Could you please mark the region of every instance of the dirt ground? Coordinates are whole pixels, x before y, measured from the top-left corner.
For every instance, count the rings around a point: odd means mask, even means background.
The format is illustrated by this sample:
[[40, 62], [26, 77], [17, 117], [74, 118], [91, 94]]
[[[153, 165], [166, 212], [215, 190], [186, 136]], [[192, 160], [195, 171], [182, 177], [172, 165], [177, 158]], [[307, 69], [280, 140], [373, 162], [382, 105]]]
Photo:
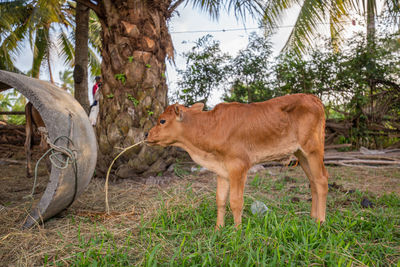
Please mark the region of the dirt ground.
[[[91, 236], [93, 222], [99, 221], [117, 237], [124, 235], [126, 229], [137, 229], [141, 221], [152, 216], [161, 202], [168, 205], [168, 201], [176, 201], [179, 196], [179, 192], [186, 189], [189, 184], [194, 193], [201, 194], [215, 192], [216, 181], [215, 175], [208, 171], [202, 172], [190, 173], [191, 163], [180, 163], [180, 172], [184, 177], [177, 176], [172, 173], [163, 178], [156, 179], [120, 180], [112, 181], [109, 187], [109, 203], [112, 214], [106, 215], [105, 208], [104, 177], [93, 178], [86, 190], [69, 209], [42, 225], [38, 225], [28, 230], [21, 230], [20, 228], [32, 205], [39, 200], [47, 185], [48, 175], [44, 163], [39, 167], [37, 187], [35, 191], [34, 201], [28, 197], [32, 190], [33, 178], [26, 178], [25, 156], [23, 147], [11, 145], [0, 145], [0, 265], [31, 266], [42, 263], [45, 255], [56, 255], [61, 261], [68, 256], [70, 249], [79, 251], [79, 247], [70, 248], [68, 244], [74, 240], [81, 234]], [[370, 193], [378, 196], [389, 193], [400, 195], [400, 168], [370, 168], [328, 167], [330, 178], [329, 183], [334, 186], [339, 186], [341, 190], [357, 190]], [[270, 167], [249, 175], [248, 184], [253, 182], [256, 175], [267, 176], [271, 179], [281, 179], [280, 173], [285, 173], [288, 177], [296, 177], [296, 186], [308, 189], [308, 182], [300, 167]], [[35, 149], [34, 154], [33, 167], [41, 153]], [[299, 201], [306, 201], [310, 199], [310, 194], [299, 196]], [[246, 194], [252, 195], [251, 186], [246, 186]], [[292, 188], [290, 178], [288, 179], [287, 189]], [[270, 197], [277, 197], [277, 193]]]

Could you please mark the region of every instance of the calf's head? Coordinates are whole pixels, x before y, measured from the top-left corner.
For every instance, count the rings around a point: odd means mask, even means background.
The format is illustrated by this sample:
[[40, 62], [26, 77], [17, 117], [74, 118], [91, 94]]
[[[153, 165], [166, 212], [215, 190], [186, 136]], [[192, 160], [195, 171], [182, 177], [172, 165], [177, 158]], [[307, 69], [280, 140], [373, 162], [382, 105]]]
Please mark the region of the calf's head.
[[188, 108], [182, 105], [176, 104], [168, 106], [165, 110], [159, 117], [157, 123], [149, 132], [146, 141], [150, 145], [159, 145], [165, 147], [173, 144], [179, 141], [179, 139], [182, 135], [184, 130], [184, 126], [183, 124], [188, 114], [201, 112], [204, 106], [204, 103], [197, 103], [192, 106]]

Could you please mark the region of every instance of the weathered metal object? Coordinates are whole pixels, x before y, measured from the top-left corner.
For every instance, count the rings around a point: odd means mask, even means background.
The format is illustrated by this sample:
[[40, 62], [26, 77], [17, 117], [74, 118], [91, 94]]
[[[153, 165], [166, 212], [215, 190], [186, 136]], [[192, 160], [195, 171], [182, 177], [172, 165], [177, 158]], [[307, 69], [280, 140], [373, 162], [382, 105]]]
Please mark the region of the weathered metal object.
[[76, 177], [73, 164], [69, 164], [64, 170], [52, 165], [50, 177], [47, 187], [36, 207], [32, 209], [23, 226], [27, 228], [33, 225], [44, 221], [59, 213], [70, 205], [84, 190], [90, 181], [93, 174], [97, 158], [97, 148], [95, 135], [92, 127], [89, 122], [87, 115], [78, 102], [69, 94], [51, 83], [27, 77], [23, 75], [0, 70], [0, 92], [13, 87], [27, 98], [39, 112], [46, 126], [50, 141], [53, 142], [60, 136], [66, 136], [72, 140], [73, 145], [65, 138], [59, 138], [56, 144], [73, 150], [76, 158], [77, 173]]

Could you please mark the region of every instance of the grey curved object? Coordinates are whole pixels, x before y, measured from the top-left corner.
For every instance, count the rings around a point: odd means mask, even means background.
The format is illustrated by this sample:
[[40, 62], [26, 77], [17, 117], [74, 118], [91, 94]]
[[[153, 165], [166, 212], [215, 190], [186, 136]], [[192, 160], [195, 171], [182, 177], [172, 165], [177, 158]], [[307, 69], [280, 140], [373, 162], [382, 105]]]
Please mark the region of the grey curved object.
[[77, 183], [75, 183], [75, 175], [73, 164], [69, 164], [66, 169], [60, 169], [52, 165], [50, 177], [48, 184], [37, 206], [32, 209], [23, 226], [24, 228], [28, 228], [37, 223], [39, 223], [57, 214], [69, 206], [84, 190], [89, 183], [93, 174], [95, 168], [97, 157], [97, 148], [95, 135], [87, 115], [79, 103], [69, 94], [51, 83], [27, 77], [23, 75], [0, 70], [0, 91], [13, 88], [23, 94], [33, 105], [39, 112], [42, 117], [48, 131], [49, 137], [52, 143], [60, 136], [67, 136], [72, 140], [73, 146], [64, 138], [59, 139], [56, 144], [74, 150], [77, 163]]

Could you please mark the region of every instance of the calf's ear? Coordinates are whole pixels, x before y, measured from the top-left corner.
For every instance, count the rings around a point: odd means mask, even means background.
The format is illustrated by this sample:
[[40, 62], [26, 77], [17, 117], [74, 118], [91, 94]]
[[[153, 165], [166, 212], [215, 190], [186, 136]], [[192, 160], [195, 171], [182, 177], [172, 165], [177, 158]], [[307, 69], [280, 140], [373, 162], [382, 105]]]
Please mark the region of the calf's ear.
[[174, 105], [174, 110], [176, 115], [179, 115], [179, 104], [177, 103], [175, 104]]
[[181, 108], [180, 109], [179, 104], [175, 104], [174, 109], [176, 116], [176, 120], [178, 121], [182, 121], [183, 119], [183, 112]]
[[193, 104], [190, 108], [190, 110], [197, 111], [202, 111], [204, 107], [204, 103], [198, 102], [200, 103], [197, 103]]

